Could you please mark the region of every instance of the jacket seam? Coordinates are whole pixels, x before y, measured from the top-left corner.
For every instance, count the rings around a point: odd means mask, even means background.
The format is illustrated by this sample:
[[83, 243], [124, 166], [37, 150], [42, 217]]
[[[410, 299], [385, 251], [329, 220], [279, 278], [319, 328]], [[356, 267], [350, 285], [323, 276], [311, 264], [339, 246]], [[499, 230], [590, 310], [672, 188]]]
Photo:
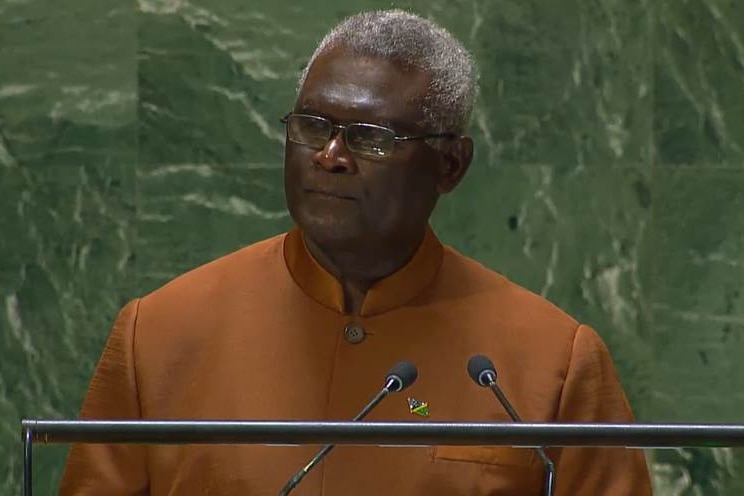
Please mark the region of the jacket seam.
[[553, 417], [554, 420], [557, 419], [560, 413], [562, 403], [566, 384], [568, 377], [572, 364], [575, 349], [579, 331], [583, 324], [578, 323], [574, 331], [572, 341], [571, 347], [565, 372], [558, 397]]
[[[138, 415], [139, 419], [143, 419], [142, 404], [140, 396], [139, 376], [137, 366], [136, 347], [135, 345], [136, 341], [137, 325], [139, 317], [140, 304], [142, 300], [141, 298], [135, 298], [135, 308], [134, 317], [132, 325], [132, 341], [131, 343], [132, 367], [133, 372], [135, 393], [137, 404]], [[149, 457], [149, 446], [144, 446], [144, 464], [147, 482], [149, 487], [150, 478]]]

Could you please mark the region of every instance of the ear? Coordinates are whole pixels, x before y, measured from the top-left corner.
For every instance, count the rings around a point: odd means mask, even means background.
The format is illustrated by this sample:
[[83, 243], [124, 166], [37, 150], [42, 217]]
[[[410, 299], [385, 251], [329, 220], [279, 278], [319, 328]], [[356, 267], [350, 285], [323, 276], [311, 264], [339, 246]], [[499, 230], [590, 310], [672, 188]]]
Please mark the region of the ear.
[[445, 194], [454, 190], [464, 177], [468, 169], [473, 157], [473, 140], [468, 136], [459, 136], [452, 141], [442, 153], [442, 157], [441, 168], [438, 180], [438, 193]]

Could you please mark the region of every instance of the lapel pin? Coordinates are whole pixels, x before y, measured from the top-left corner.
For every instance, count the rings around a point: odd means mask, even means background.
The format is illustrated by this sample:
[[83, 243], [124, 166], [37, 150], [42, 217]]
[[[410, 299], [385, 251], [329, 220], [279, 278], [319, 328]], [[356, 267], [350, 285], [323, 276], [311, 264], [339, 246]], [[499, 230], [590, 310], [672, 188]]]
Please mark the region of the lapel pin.
[[408, 400], [409, 409], [410, 413], [424, 417], [429, 417], [429, 407], [428, 402], [422, 402], [415, 399], [409, 397]]

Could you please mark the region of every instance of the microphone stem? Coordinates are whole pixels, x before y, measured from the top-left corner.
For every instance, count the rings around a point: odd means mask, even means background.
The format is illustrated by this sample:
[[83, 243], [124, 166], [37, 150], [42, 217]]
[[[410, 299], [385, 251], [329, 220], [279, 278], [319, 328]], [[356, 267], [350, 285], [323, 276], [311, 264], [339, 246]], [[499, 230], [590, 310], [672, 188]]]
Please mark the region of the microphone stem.
[[[551, 459], [547, 456], [542, 447], [536, 447], [535, 449], [545, 468], [545, 487], [544, 494], [547, 496], [553, 496], [554, 492], [555, 476], [555, 466]], [[521, 419], [515, 410], [494, 380], [493, 379], [489, 382], [488, 386], [496, 396], [511, 418], [516, 422], [521, 422]]]
[[495, 381], [491, 381], [488, 386], [496, 396], [514, 422], [521, 422], [521, 419], [517, 413], [499, 387]]
[[544, 492], [545, 496], [554, 496], [555, 476], [555, 468], [553, 462], [547, 457], [542, 448], [537, 449], [538, 454], [545, 464], [545, 488]]
[[[335, 446], [330, 444], [324, 446], [296, 475], [289, 480], [279, 493], [279, 496], [286, 496], [300, 483], [310, 470], [322, 460]], [[390, 393], [390, 389], [395, 381], [390, 380], [377, 394], [352, 420], [357, 421], [361, 420]]]
[[393, 381], [389, 381], [380, 391], [362, 410], [358, 415], [353, 418], [353, 421], [357, 421], [361, 420], [387, 396], [390, 392], [390, 388]]

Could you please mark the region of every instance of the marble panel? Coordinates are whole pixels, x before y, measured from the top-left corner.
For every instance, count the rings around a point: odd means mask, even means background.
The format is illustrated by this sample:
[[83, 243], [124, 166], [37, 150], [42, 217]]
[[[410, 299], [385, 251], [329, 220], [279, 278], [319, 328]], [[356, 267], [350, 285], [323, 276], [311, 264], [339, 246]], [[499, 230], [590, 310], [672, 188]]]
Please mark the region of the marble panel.
[[650, 270], [644, 275], [648, 285], [647, 302], [652, 315], [656, 392], [652, 401], [654, 416], [660, 420], [683, 421], [740, 422], [744, 395], [741, 388], [744, 366], [739, 357], [744, 351], [744, 220], [740, 217], [744, 211], [744, 172], [740, 169], [717, 169], [683, 168], [657, 171], [658, 188], [651, 236], [648, 240], [650, 254], [645, 264]]
[[[111, 323], [130, 290], [133, 234], [133, 178], [131, 166], [67, 166], [36, 168], [18, 167], [0, 169], [0, 232], [4, 233], [0, 247], [0, 372], [0, 475], [0, 494], [18, 494], [20, 490], [20, 460], [19, 427], [21, 418], [68, 418], [76, 416]], [[53, 494], [67, 447], [38, 447], [35, 468], [38, 494]]]
[[[744, 210], [744, 171], [740, 168], [683, 167], [657, 169], [653, 220], [644, 250], [642, 278], [651, 325], [648, 336], [653, 354], [647, 364], [652, 372], [649, 382], [650, 395], [644, 400], [648, 418], [664, 422], [742, 422], [744, 366], [740, 358], [744, 350], [744, 223], [741, 217]], [[739, 449], [714, 448], [658, 451], [656, 464], [657, 486], [661, 494], [710, 494], [735, 495], [744, 492], [744, 452]]]
[[725, 167], [735, 164], [740, 168], [744, 163], [744, 40], [744, 4], [735, 0], [695, 0], [680, 2], [673, 0], [659, 1], [654, 32], [654, 121], [653, 128], [656, 160], [663, 165], [698, 164], [708, 167]]
[[[113, 318], [130, 291], [129, 287], [135, 205], [134, 168], [137, 154], [136, 117], [136, 38], [134, 3], [118, 0], [84, 0], [72, 2], [0, 1], [0, 299], [0, 495], [21, 494], [20, 418], [75, 417]], [[36, 448], [36, 494], [55, 494], [67, 446]]]

